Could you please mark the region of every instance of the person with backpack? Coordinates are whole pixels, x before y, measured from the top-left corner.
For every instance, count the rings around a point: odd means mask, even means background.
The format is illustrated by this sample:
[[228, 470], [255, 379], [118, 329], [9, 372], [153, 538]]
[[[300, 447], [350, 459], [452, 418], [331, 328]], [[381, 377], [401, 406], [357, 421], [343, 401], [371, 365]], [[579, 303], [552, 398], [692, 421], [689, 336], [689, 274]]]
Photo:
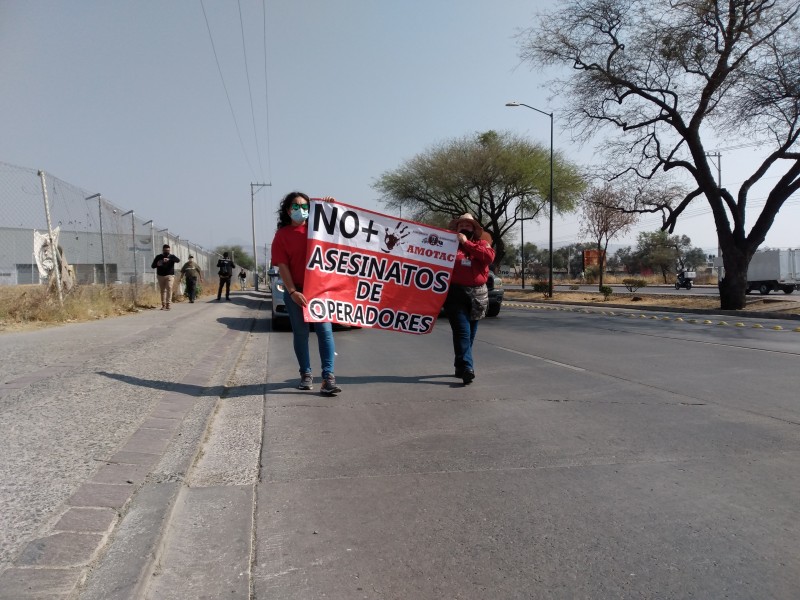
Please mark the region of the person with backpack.
[[225, 286], [226, 300], [230, 302], [230, 288], [233, 272], [236, 266], [229, 256], [228, 252], [223, 252], [223, 258], [219, 259], [217, 263], [219, 279], [219, 283], [217, 301], [220, 301], [223, 288]]

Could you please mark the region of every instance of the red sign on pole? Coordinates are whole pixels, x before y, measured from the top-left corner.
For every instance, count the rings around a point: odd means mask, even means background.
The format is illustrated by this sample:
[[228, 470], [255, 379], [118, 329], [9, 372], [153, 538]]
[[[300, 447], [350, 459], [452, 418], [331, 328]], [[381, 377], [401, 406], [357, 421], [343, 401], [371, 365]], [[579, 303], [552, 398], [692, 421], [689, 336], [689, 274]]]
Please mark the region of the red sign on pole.
[[600, 266], [602, 261], [602, 267], [605, 268], [606, 263], [605, 256], [605, 252], [595, 249], [584, 249], [583, 252], [583, 261], [584, 267], [595, 266]]
[[307, 261], [303, 294], [310, 300], [303, 313], [307, 322], [331, 322], [345, 325], [374, 328], [414, 334], [429, 334], [444, 302], [449, 286], [458, 245], [456, 233], [340, 203], [312, 199], [308, 222]]

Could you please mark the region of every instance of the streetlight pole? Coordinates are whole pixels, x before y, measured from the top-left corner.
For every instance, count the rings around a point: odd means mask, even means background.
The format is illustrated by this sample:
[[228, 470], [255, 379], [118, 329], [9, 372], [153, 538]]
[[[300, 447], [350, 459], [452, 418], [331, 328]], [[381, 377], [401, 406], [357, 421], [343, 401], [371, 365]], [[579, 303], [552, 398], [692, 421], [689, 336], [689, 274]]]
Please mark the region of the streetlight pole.
[[520, 199], [521, 225], [521, 260], [522, 264], [521, 275], [521, 281], [522, 289], [525, 289], [525, 260], [524, 237], [524, 205], [522, 199]]
[[102, 220], [102, 215], [101, 194], [97, 193], [85, 198], [86, 201], [92, 200], [97, 198], [98, 202], [99, 219], [99, 223], [101, 243], [101, 259], [103, 267], [103, 284], [107, 286], [107, 271], [104, 250], [104, 240]]
[[554, 116], [553, 112], [548, 113], [526, 104], [517, 102], [507, 102], [505, 106], [512, 107], [523, 106], [546, 116], [550, 117], [550, 171], [549, 194], [549, 268], [548, 297], [553, 298], [553, 196], [554, 192], [553, 177], [554, 166], [553, 159], [553, 142]]
[[271, 186], [271, 183], [268, 184], [264, 183], [250, 183], [251, 193], [251, 212], [252, 234], [254, 269], [254, 290], [258, 292], [259, 286], [258, 265], [256, 243], [255, 228], [254, 205], [254, 199], [255, 189], [258, 188], [258, 189]]

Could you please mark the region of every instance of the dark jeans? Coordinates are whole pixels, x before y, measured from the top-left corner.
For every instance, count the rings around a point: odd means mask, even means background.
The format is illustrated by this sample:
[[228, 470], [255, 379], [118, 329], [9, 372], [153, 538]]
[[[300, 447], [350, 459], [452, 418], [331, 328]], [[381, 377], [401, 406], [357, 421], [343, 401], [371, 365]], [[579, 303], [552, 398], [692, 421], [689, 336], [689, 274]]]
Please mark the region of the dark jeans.
[[225, 286], [225, 293], [226, 299], [230, 299], [230, 293], [231, 277], [220, 277], [217, 299], [220, 300], [223, 288]]
[[186, 277], [186, 294], [188, 297], [190, 302], [194, 302], [196, 295], [196, 289], [197, 279], [193, 278]]
[[457, 370], [463, 370], [474, 371], [474, 364], [472, 352], [472, 348], [479, 322], [478, 320], [470, 320], [468, 312], [462, 308], [448, 307], [447, 315], [452, 331], [453, 346], [455, 356], [454, 365]]

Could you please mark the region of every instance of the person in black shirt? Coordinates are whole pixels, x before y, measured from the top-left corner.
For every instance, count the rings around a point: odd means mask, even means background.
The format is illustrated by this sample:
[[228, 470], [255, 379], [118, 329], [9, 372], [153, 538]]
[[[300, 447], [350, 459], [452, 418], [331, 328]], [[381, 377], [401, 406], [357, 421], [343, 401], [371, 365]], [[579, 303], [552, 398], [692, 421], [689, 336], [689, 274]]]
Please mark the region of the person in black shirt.
[[230, 302], [230, 288], [233, 272], [236, 266], [231, 259], [229, 259], [229, 252], [223, 252], [223, 258], [219, 259], [217, 263], [219, 278], [220, 278], [218, 291], [217, 300], [221, 300], [222, 288], [225, 287], [226, 296], [226, 300]]
[[174, 278], [174, 265], [181, 260], [170, 252], [170, 246], [164, 243], [162, 254], [155, 257], [151, 265], [156, 271], [162, 302], [161, 310], [170, 310], [173, 290]]

